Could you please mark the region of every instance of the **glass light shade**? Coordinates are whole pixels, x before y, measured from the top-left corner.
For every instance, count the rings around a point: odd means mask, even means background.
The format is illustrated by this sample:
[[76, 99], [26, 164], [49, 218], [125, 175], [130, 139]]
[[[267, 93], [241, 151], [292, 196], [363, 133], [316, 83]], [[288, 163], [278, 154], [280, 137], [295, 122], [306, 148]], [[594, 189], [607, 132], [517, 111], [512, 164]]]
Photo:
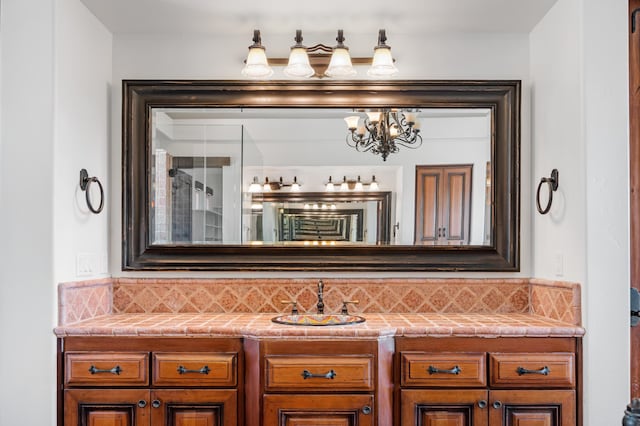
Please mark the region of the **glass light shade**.
[[365, 127], [363, 123], [361, 123], [358, 127], [356, 131], [356, 134], [361, 137], [363, 137], [365, 133]]
[[363, 185], [361, 181], [360, 180], [360, 176], [358, 176], [358, 179], [355, 185], [355, 191], [363, 191]]
[[293, 47], [291, 50], [287, 67], [284, 68], [283, 72], [286, 76], [294, 78], [307, 78], [312, 76], [315, 74], [315, 70], [311, 67], [306, 48], [300, 47]]
[[270, 66], [269, 67], [264, 47], [263, 48], [254, 47], [249, 49], [245, 67], [241, 71], [242, 75], [249, 78], [265, 78], [269, 77], [274, 73]]
[[379, 189], [379, 187], [377, 181], [375, 180], [375, 176], [373, 176], [372, 180], [369, 186], [369, 191], [378, 191]]
[[325, 189], [326, 192], [331, 192], [335, 191], [335, 187], [333, 183], [330, 178], [328, 183], [326, 184]]
[[419, 131], [421, 127], [421, 125], [420, 121], [416, 121], [413, 126], [412, 126], [415, 131]]
[[347, 124], [349, 130], [354, 130], [358, 128], [358, 124], [360, 117], [358, 116], [351, 116], [344, 118], [344, 119]]
[[381, 117], [381, 112], [377, 111], [373, 111], [375, 112], [367, 112], [366, 114], [368, 115], [369, 119], [370, 122], [375, 124], [379, 122]]
[[349, 189], [348, 182], [347, 184], [346, 177], [344, 177], [343, 182], [340, 187], [340, 190], [343, 191], [348, 191]]
[[293, 192], [299, 192], [300, 190], [300, 185], [297, 181], [297, 177], [294, 177], [294, 180], [292, 184], [291, 185], [290, 191]]
[[399, 130], [397, 126], [396, 125], [392, 125], [389, 129], [389, 135], [393, 138], [397, 137], [399, 133]]
[[254, 179], [252, 183], [250, 185], [248, 189], [248, 192], [252, 193], [256, 193], [261, 192], [262, 188], [262, 187], [258, 182], [258, 181], [257, 177], [254, 177]]
[[346, 48], [334, 48], [328, 67], [324, 74], [329, 77], [340, 78], [355, 76], [357, 73], [353, 67], [349, 53]]
[[410, 112], [405, 112], [404, 114], [406, 122], [409, 124], [416, 123], [416, 113]]
[[390, 48], [386, 47], [379, 47], [375, 49], [373, 58], [372, 65], [367, 72], [367, 75], [374, 77], [380, 77], [382, 78], [394, 76], [398, 73], [398, 69], [394, 65], [392, 56], [391, 55]]

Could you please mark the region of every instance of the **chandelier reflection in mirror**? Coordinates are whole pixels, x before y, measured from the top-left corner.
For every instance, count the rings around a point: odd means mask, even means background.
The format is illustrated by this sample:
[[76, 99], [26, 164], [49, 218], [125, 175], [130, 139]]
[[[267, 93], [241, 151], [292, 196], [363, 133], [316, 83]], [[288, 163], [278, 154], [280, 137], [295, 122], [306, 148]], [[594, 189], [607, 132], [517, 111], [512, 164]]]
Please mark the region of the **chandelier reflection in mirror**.
[[370, 152], [376, 155], [381, 155], [384, 162], [390, 154], [397, 153], [400, 147], [415, 149], [422, 145], [422, 137], [420, 133], [420, 123], [417, 119], [417, 111], [408, 110], [404, 111], [396, 109], [382, 109], [382, 110], [367, 112], [364, 118], [358, 115], [350, 116], [345, 118], [350, 133], [346, 137], [347, 144], [361, 152]]

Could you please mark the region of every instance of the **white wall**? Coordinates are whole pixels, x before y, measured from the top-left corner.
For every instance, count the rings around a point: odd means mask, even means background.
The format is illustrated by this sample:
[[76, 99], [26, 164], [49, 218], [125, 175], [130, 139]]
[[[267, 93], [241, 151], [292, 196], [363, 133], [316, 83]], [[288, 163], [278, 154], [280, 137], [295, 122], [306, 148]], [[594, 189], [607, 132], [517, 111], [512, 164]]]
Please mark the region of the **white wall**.
[[[54, 162], [55, 166], [54, 203], [54, 272], [55, 282], [62, 282], [94, 278], [108, 274], [109, 207], [114, 194], [109, 184], [110, 164], [109, 160], [111, 97], [111, 68], [112, 38], [110, 32], [77, 0], [60, 0], [56, 2], [55, 19], [55, 98], [54, 102], [55, 120], [55, 139]], [[97, 215], [90, 212], [86, 204], [85, 193], [79, 186], [79, 171], [85, 168], [91, 177], [96, 175], [105, 188], [105, 207], [101, 214]], [[89, 262], [78, 269], [77, 261], [79, 255]], [[99, 205], [98, 193], [92, 190], [94, 208]]]
[[[530, 158], [529, 128], [529, 41], [527, 35], [510, 35], [473, 34], [445, 36], [432, 34], [422, 37], [395, 35], [392, 45], [402, 79], [523, 79], [522, 128], [522, 159]], [[240, 72], [250, 37], [226, 36], [222, 39], [211, 36], [187, 36], [175, 37], [148, 35], [115, 35], [114, 36], [113, 67], [113, 117], [121, 117], [121, 79], [241, 79]], [[529, 163], [523, 160], [522, 165], [521, 272], [509, 274], [492, 274], [499, 276], [530, 276], [530, 177]], [[121, 216], [120, 192], [113, 194], [111, 207], [112, 229], [119, 231], [111, 233], [110, 269], [114, 275], [171, 276], [171, 273], [121, 272]], [[111, 186], [117, 192], [121, 186], [121, 120], [115, 118], [112, 122], [112, 173]], [[370, 37], [355, 34], [349, 40], [350, 52], [354, 56], [370, 56]], [[268, 56], [286, 56], [291, 43], [288, 37], [269, 37]], [[172, 276], [198, 276], [217, 277], [244, 275], [238, 272], [188, 273], [181, 272]], [[332, 41], [335, 34], [305, 34], [305, 40]], [[451, 276], [451, 274], [425, 273], [406, 273], [415, 276]], [[253, 271], [252, 276], [283, 276], [282, 272], [257, 274]], [[318, 275], [302, 272], [285, 274], [291, 276]], [[277, 70], [273, 78], [282, 78], [281, 70]], [[461, 273], [457, 276], [479, 276], [472, 273]], [[367, 276], [367, 273], [353, 273], [349, 276]], [[364, 70], [360, 70], [360, 78], [365, 76]]]
[[[560, 0], [531, 33], [531, 58], [533, 150], [534, 158], [533, 183], [537, 184], [540, 177], [549, 175], [552, 168], [558, 168], [560, 185], [550, 213], [544, 217], [535, 213], [533, 239], [533, 277], [571, 280], [583, 283], [583, 323], [588, 331], [584, 340], [584, 411], [585, 425], [619, 424], [629, 396], [628, 291], [629, 284], [628, 219], [628, 137], [626, 8], [627, 0], [610, 0], [605, 3], [597, 0]], [[619, 367], [612, 369], [601, 369], [603, 365]]]
[[53, 0], [36, 0], [29, 2], [17, 0], [6, 0], [1, 3], [0, 26], [2, 33], [1, 127], [0, 182], [0, 234], [3, 240], [0, 250], [0, 325], [2, 346], [0, 360], [0, 425], [19, 424], [33, 426], [51, 424], [55, 414], [55, 341], [52, 331], [55, 301], [53, 274], [53, 136]]
[[2, 348], [0, 352], [0, 425], [38, 426], [56, 423], [56, 346], [52, 330], [57, 321], [57, 282], [76, 279], [75, 256], [80, 251], [108, 252], [108, 214], [88, 217], [76, 200], [80, 168], [85, 167], [108, 183], [108, 136], [111, 59], [111, 42], [109, 34], [78, 0], [4, 0], [0, 5], [2, 43], [0, 120], [3, 124], [0, 133], [0, 234], [5, 242], [0, 250], [0, 320]]

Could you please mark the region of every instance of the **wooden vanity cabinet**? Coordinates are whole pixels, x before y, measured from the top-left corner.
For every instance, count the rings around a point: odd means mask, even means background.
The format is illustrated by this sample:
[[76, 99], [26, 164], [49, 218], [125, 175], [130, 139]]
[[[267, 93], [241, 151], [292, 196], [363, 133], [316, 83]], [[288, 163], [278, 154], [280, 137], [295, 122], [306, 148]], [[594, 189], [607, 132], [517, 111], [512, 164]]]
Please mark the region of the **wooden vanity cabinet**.
[[391, 425], [393, 421], [393, 379], [392, 374], [394, 339], [390, 337], [377, 340], [245, 340], [245, 352], [247, 367], [245, 374], [246, 406], [255, 408], [246, 412], [246, 426], [291, 426], [296, 425], [315, 426], [362, 426]]
[[397, 338], [396, 370], [399, 383], [396, 408], [399, 414], [395, 424], [404, 426], [437, 424], [444, 426], [575, 426], [581, 424], [578, 405], [580, 389], [578, 381], [580, 360], [580, 340], [571, 338], [498, 338], [494, 339], [472, 338]]
[[237, 379], [242, 376], [243, 357], [241, 339], [189, 339], [101, 338], [88, 337], [61, 339], [60, 346], [63, 411], [63, 426], [189, 426], [197, 424], [211, 426], [234, 426], [243, 424], [242, 381]]

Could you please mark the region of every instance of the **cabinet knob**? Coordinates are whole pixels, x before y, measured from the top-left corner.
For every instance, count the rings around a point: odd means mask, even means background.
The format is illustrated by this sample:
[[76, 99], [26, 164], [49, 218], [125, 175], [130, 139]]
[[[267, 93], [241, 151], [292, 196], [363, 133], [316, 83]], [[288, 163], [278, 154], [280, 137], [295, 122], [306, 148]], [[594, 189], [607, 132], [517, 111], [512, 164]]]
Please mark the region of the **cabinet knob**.
[[493, 401], [493, 405], [492, 403], [494, 409], [500, 409], [502, 407], [502, 403], [499, 401], [495, 401], [494, 403]]
[[485, 400], [479, 400], [477, 404], [479, 408], [483, 409], [487, 407], [487, 401]]
[[161, 406], [161, 402], [157, 399], [152, 401], [152, 407], [155, 408], [159, 408]]
[[365, 405], [365, 406], [362, 407], [362, 413], [366, 415], [370, 414], [372, 410], [370, 406]]
[[148, 403], [144, 400], [139, 400], [137, 405], [138, 405], [139, 408], [145, 408], [147, 404]]

